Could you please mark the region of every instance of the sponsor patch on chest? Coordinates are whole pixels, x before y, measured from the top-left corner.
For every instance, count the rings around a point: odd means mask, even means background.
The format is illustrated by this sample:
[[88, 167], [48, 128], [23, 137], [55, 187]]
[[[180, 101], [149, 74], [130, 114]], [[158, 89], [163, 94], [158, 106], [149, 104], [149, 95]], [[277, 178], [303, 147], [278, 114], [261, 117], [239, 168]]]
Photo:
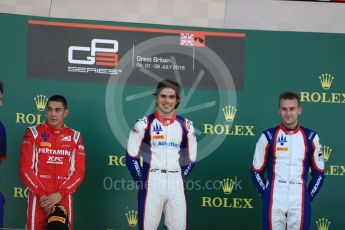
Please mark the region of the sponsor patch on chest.
[[276, 151], [279, 152], [288, 152], [288, 147], [276, 147]]
[[153, 124], [152, 128], [152, 132], [156, 134], [157, 135], [158, 135], [162, 132], [163, 132], [162, 126], [158, 123], [154, 123], [156, 124]]
[[65, 136], [60, 140], [63, 141], [71, 141], [71, 136], [69, 135], [70, 136]]
[[166, 140], [165, 135], [152, 135], [151, 139], [154, 140], [165, 140], [165, 138]]
[[154, 141], [152, 142], [153, 146], [158, 147], [167, 147], [176, 148], [180, 148], [180, 144], [174, 143], [175, 142], [159, 141]]
[[51, 147], [51, 143], [47, 142], [40, 142], [39, 146], [40, 144], [40, 147]]
[[63, 161], [64, 157], [60, 156], [49, 156], [47, 162], [47, 164], [61, 164], [65, 163]]
[[280, 145], [281, 146], [285, 145], [287, 142], [286, 136], [282, 134], [278, 137], [277, 141]]
[[277, 139], [276, 148], [276, 152], [288, 152], [288, 147], [286, 146], [287, 144], [287, 139], [285, 135], [284, 134], [280, 134]]

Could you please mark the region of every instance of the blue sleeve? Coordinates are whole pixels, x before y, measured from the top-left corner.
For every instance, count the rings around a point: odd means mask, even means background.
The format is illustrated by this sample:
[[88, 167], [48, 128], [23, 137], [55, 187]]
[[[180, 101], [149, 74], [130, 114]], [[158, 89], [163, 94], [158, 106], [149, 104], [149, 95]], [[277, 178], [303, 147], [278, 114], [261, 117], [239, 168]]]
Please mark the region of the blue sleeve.
[[7, 156], [7, 148], [6, 133], [5, 128], [1, 122], [0, 123], [0, 160], [5, 160]]
[[323, 184], [325, 176], [324, 175], [324, 168], [325, 168], [322, 149], [320, 144], [318, 135], [316, 134], [312, 141], [312, 151], [310, 156], [310, 160], [311, 176], [312, 178], [308, 186], [308, 190], [310, 195], [310, 200], [312, 201], [318, 193], [320, 190]]
[[196, 138], [195, 131], [192, 121], [179, 117], [179, 122], [181, 123], [183, 134], [183, 139], [181, 143], [180, 150], [180, 157], [179, 162], [181, 169], [182, 177], [185, 179], [192, 171], [195, 165], [197, 154], [197, 142]]
[[252, 167], [251, 172], [251, 177], [254, 184], [256, 188], [259, 193], [259, 194], [262, 198], [265, 190], [265, 186], [266, 182], [264, 178], [264, 172], [260, 173], [256, 172]]
[[195, 165], [195, 163], [190, 162], [189, 164], [181, 166], [182, 172], [183, 179], [184, 178], [186, 178], [192, 171]]
[[140, 165], [140, 160], [139, 158], [130, 156], [126, 151], [126, 165], [130, 172], [130, 173], [134, 180], [138, 182], [142, 180], [142, 169]]
[[312, 178], [308, 186], [308, 190], [310, 194], [310, 200], [312, 201], [316, 195], [317, 195], [321, 188], [323, 184], [324, 178], [324, 173], [316, 171], [313, 167], [311, 170], [312, 170], [311, 174]]

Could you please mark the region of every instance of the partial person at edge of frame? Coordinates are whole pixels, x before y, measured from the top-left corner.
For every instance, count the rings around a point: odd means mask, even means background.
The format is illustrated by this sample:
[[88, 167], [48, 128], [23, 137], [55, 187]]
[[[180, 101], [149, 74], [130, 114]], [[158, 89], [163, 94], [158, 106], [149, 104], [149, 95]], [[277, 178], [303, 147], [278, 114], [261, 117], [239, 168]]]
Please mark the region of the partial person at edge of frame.
[[[6, 130], [4, 126], [0, 120], [0, 166], [2, 162], [2, 161], [7, 159], [7, 145], [6, 134]], [[0, 190], [0, 228], [1, 230], [4, 226], [4, 212], [5, 198], [1, 192]], [[2, 108], [3, 104], [4, 85], [0, 80], [0, 108]], [[1, 177], [0, 180], [1, 182]], [[1, 189], [1, 184], [0, 187]]]

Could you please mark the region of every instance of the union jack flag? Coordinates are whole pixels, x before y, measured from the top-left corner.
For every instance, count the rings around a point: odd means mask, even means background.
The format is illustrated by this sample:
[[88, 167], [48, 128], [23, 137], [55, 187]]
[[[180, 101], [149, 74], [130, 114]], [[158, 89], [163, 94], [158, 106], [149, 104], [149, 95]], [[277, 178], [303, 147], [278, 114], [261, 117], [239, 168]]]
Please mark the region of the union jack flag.
[[194, 34], [185, 33], [181, 33], [180, 38], [180, 45], [185, 46], [194, 46]]

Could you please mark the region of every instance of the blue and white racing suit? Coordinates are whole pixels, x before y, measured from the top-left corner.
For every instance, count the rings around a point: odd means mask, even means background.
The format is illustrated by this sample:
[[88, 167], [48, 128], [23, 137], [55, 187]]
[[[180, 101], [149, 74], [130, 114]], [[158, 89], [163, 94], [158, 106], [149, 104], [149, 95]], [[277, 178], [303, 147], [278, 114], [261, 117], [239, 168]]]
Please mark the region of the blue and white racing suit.
[[[298, 125], [294, 130], [289, 130], [282, 123], [280, 126], [266, 130], [261, 136], [256, 146], [251, 172], [253, 181], [263, 200], [263, 229], [278, 230], [287, 228], [289, 230], [296, 229], [305, 230], [309, 229], [311, 217], [311, 207], [310, 203], [319, 191], [323, 183], [324, 177], [324, 161], [319, 138], [316, 132], [302, 127]], [[312, 178], [308, 186], [308, 180], [309, 169], [310, 169]]]
[[[162, 211], [164, 214], [166, 227], [170, 230], [181, 230], [187, 228], [187, 210], [185, 193], [184, 188], [184, 180], [194, 167], [197, 153], [197, 145], [195, 133], [192, 122], [182, 117], [174, 115], [171, 119], [162, 118], [156, 111], [154, 114], [142, 118], [137, 121], [129, 136], [126, 158], [126, 164], [132, 176], [141, 186], [139, 192], [138, 199], [139, 229], [152, 230], [157, 228], [160, 222]], [[143, 157], [143, 168], [140, 164], [140, 157]]]

